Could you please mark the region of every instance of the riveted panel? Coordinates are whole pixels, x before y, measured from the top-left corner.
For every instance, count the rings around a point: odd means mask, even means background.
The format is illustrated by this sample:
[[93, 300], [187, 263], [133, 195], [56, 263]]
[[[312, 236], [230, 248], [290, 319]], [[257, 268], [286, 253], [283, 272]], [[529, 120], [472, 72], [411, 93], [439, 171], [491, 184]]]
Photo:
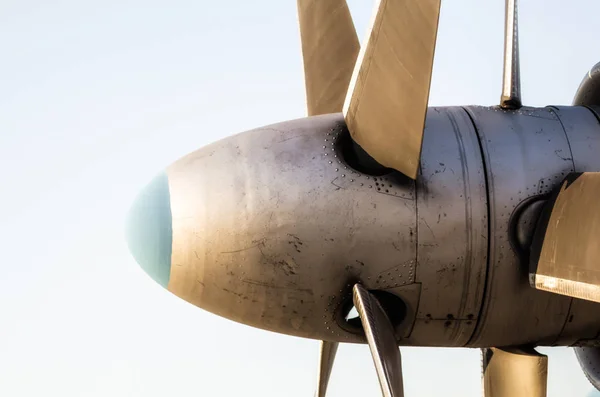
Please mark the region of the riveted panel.
[[[342, 310], [351, 299], [352, 285], [358, 281], [371, 290], [390, 290], [414, 283], [414, 265], [416, 257], [416, 219], [414, 182], [396, 172], [374, 177], [352, 169], [344, 159], [343, 142], [346, 131], [341, 114], [305, 118], [265, 127], [239, 134], [208, 146], [177, 161], [168, 169], [173, 219], [173, 253], [169, 290], [199, 307], [241, 323], [285, 334], [332, 341], [364, 342], [363, 334], [344, 327]], [[418, 292], [406, 298], [414, 307], [418, 298]], [[414, 316], [405, 321], [412, 324]]]
[[474, 347], [523, 345], [528, 343], [541, 344], [552, 343], [561, 332], [569, 310], [570, 298], [536, 290], [530, 287], [528, 279], [528, 264], [518, 257], [509, 242], [509, 219], [518, 204], [531, 197], [548, 193], [573, 169], [571, 152], [561, 123], [552, 110], [543, 108], [523, 108], [515, 111], [503, 110], [498, 108], [468, 107], [481, 141], [486, 166], [490, 209], [490, 254], [485, 297], [476, 331], [467, 345]]
[[417, 219], [418, 225], [417, 282], [422, 283], [422, 289], [417, 322], [411, 339], [412, 343], [439, 346], [462, 346], [467, 343], [475, 327], [484, 292], [487, 261], [488, 220], [487, 215], [487, 197], [484, 168], [477, 136], [470, 118], [463, 108], [430, 108], [425, 131], [420, 173], [417, 182]]

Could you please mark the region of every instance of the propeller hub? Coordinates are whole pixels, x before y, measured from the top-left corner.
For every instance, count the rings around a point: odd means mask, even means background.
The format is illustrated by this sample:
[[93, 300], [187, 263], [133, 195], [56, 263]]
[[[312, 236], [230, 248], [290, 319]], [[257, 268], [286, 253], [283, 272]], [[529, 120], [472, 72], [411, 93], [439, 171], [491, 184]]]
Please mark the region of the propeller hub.
[[129, 212], [126, 227], [126, 237], [128, 245], [133, 256], [146, 273], [162, 286], [166, 288], [169, 282], [171, 269], [172, 239], [172, 220], [169, 187], [166, 173], [162, 172], [151, 181], [139, 194]]

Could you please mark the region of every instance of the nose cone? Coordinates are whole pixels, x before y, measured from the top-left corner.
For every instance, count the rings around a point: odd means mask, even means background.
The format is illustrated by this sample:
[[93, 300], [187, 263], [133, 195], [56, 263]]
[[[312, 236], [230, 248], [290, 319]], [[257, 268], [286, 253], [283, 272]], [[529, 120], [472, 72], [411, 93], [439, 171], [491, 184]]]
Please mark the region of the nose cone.
[[[344, 150], [351, 142], [340, 113], [289, 121], [238, 134], [212, 144], [179, 159], [167, 168], [173, 228], [172, 265], [168, 290], [179, 297], [205, 310], [237, 322], [281, 333], [323, 340], [346, 342], [364, 342], [360, 328], [347, 326], [344, 318], [347, 304], [352, 298], [352, 285], [359, 281], [369, 290], [382, 290], [401, 296], [404, 290], [417, 291], [413, 285], [417, 242], [413, 236], [416, 229], [414, 182], [396, 173], [374, 177], [353, 169], [346, 159]], [[411, 295], [412, 308], [417, 295]]]
[[166, 289], [170, 279], [172, 244], [172, 221], [169, 186], [167, 174], [163, 172], [153, 179], [141, 192], [136, 199], [129, 212], [126, 227], [126, 238], [130, 251], [143, 270]]

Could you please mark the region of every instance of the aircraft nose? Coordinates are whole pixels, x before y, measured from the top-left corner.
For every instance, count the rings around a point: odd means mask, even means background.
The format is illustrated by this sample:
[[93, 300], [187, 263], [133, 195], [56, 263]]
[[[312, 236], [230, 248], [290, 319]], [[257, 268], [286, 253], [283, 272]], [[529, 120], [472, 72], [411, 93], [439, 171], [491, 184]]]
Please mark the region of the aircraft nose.
[[154, 178], [138, 195], [128, 213], [126, 224], [126, 239], [131, 253], [142, 269], [158, 283], [167, 288], [170, 279], [172, 242], [172, 221], [169, 186], [167, 174], [163, 172]]

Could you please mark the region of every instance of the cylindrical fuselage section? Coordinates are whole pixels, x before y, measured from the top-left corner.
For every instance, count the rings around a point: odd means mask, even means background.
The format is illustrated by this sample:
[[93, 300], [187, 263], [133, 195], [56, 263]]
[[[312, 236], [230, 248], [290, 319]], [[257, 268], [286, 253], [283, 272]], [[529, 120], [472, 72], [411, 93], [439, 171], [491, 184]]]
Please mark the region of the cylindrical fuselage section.
[[351, 286], [358, 281], [371, 290], [385, 291], [402, 300], [391, 300], [385, 309], [393, 311], [397, 336], [401, 345], [434, 346], [502, 346], [527, 344], [570, 344], [595, 340], [600, 329], [599, 305], [532, 289], [528, 283], [526, 257], [511, 244], [513, 213], [525, 200], [543, 195], [558, 185], [569, 171], [600, 171], [600, 127], [594, 114], [586, 108], [526, 108], [516, 111], [477, 107], [429, 108], [426, 123], [419, 176], [415, 182], [396, 172], [361, 172], [349, 152], [351, 144], [340, 113], [286, 122], [243, 133], [205, 147], [177, 161], [167, 169], [173, 230], [169, 290], [203, 309], [252, 326], [303, 337], [344, 342], [364, 342], [361, 330], [343, 318], [351, 306]]
[[[598, 304], [536, 290], [528, 282], [528, 247], [516, 248], [514, 244], [516, 229], [534, 229], [536, 218], [526, 219], [519, 225], [514, 212], [534, 198], [544, 199], [547, 194], [561, 184], [567, 174], [574, 171], [600, 171], [598, 156], [591, 156], [591, 152], [600, 150], [600, 127], [593, 113], [582, 107], [567, 107], [525, 108], [515, 111], [507, 111], [478, 107], [468, 107], [468, 111], [480, 139], [486, 171], [489, 202], [489, 250], [485, 294], [477, 327], [469, 342], [468, 346], [506, 346], [527, 344], [542, 345], [569, 345], [581, 340], [596, 336], [600, 328], [600, 308]], [[585, 141], [586, 149], [582, 148], [581, 141]]]

